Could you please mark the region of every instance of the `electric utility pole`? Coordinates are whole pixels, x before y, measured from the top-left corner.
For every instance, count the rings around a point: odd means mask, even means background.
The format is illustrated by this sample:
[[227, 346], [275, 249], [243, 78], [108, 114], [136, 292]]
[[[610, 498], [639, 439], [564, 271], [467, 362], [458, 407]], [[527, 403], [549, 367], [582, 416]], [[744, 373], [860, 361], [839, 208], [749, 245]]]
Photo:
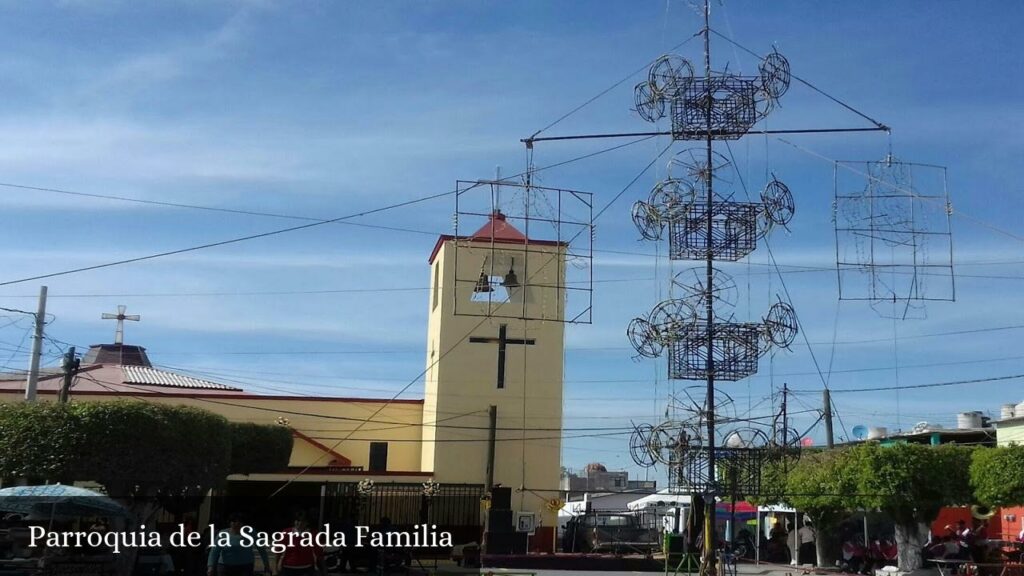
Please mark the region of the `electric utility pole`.
[[62, 385], [60, 390], [59, 399], [60, 404], [69, 402], [70, 390], [74, 377], [77, 373], [80, 366], [80, 359], [76, 358], [75, 347], [71, 346], [65, 354], [63, 358], [62, 366], [64, 371]]
[[47, 286], [41, 286], [39, 296], [37, 313], [35, 315], [35, 330], [30, 358], [30, 365], [25, 393], [25, 399], [28, 403], [36, 401], [42, 343], [44, 333], [47, 293]]
[[826, 444], [828, 448], [834, 448], [833, 425], [832, 405], [830, 397], [830, 390], [826, 387], [823, 391], [824, 417], [826, 432]]

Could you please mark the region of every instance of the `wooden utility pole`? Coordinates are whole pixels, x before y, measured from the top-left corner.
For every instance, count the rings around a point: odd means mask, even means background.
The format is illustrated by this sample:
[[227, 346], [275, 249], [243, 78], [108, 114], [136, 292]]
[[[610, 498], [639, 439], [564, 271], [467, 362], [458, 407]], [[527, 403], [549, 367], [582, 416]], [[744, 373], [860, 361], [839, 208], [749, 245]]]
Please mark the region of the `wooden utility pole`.
[[490, 405], [488, 409], [489, 424], [488, 433], [487, 455], [485, 479], [485, 491], [490, 492], [494, 484], [494, 475], [495, 455], [496, 441], [497, 405]]
[[30, 365], [25, 392], [25, 401], [32, 402], [36, 401], [42, 343], [44, 333], [47, 293], [47, 286], [41, 286], [40, 291], [37, 312], [35, 315], [35, 330], [30, 358]]
[[789, 428], [788, 419], [788, 383], [784, 383], [782, 391], [781, 413], [782, 415], [782, 446], [788, 447], [789, 438], [788, 437]]
[[823, 418], [825, 422], [826, 434], [826, 444], [828, 448], [834, 448], [833, 425], [832, 405], [830, 397], [830, 390], [826, 387], [823, 391], [823, 396], [824, 414]]
[[63, 359], [62, 366], [64, 371], [62, 385], [60, 390], [59, 399], [59, 403], [68, 403], [70, 395], [70, 390], [75, 374], [77, 374], [80, 364], [80, 360], [76, 358], [75, 347], [71, 346], [65, 354]]

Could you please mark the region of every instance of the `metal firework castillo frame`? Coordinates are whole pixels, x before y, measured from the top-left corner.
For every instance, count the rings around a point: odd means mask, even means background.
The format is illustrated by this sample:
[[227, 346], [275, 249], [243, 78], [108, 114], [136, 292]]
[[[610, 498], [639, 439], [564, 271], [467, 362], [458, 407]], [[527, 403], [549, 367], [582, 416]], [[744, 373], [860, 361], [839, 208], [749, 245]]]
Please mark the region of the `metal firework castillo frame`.
[[593, 212], [591, 194], [573, 190], [537, 186], [510, 180], [459, 180], [456, 187], [454, 223], [455, 235], [443, 238], [454, 241], [455, 278], [454, 311], [456, 315], [590, 324], [592, 318], [593, 250]]
[[839, 161], [835, 163], [833, 218], [836, 238], [836, 258], [840, 300], [866, 300], [881, 316], [897, 318], [920, 317], [925, 314], [924, 304], [929, 301], [955, 301], [955, 280], [952, 255], [951, 215], [953, 210], [948, 195], [945, 167], [901, 161], [890, 155], [879, 161]]

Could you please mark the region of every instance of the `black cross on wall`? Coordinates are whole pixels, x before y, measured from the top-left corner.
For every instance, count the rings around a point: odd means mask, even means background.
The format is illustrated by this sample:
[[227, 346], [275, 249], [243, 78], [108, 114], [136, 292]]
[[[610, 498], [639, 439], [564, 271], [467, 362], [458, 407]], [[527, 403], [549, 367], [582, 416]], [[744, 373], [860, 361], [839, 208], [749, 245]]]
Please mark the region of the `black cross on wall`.
[[497, 388], [503, 390], [505, 382], [506, 345], [535, 345], [535, 339], [516, 339], [507, 337], [507, 325], [502, 323], [499, 327], [499, 334], [497, 338], [489, 337], [470, 337], [469, 341], [472, 343], [498, 343], [497, 372]]

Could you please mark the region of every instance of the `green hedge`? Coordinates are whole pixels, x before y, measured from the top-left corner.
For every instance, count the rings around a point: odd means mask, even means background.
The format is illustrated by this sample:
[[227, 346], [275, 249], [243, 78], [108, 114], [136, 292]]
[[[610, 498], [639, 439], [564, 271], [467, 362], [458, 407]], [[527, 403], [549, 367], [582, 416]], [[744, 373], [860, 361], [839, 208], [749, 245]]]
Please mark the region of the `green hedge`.
[[1007, 447], [991, 448], [980, 448], [975, 450], [970, 468], [970, 478], [977, 500], [981, 503], [991, 506], [1005, 506], [1024, 505], [1024, 446], [1012, 445]]
[[92, 480], [104, 485], [112, 496], [194, 493], [222, 485], [228, 473], [278, 470], [286, 466], [291, 446], [291, 432], [281, 427], [230, 423], [222, 416], [197, 408], [121, 400], [112, 402], [38, 403], [0, 404], [0, 477], [53, 481]]
[[272, 426], [249, 423], [234, 423], [230, 423], [232, 443], [230, 469], [232, 473], [248, 474], [266, 472], [278, 472], [287, 467], [293, 446], [293, 438], [290, 429], [280, 426]]

